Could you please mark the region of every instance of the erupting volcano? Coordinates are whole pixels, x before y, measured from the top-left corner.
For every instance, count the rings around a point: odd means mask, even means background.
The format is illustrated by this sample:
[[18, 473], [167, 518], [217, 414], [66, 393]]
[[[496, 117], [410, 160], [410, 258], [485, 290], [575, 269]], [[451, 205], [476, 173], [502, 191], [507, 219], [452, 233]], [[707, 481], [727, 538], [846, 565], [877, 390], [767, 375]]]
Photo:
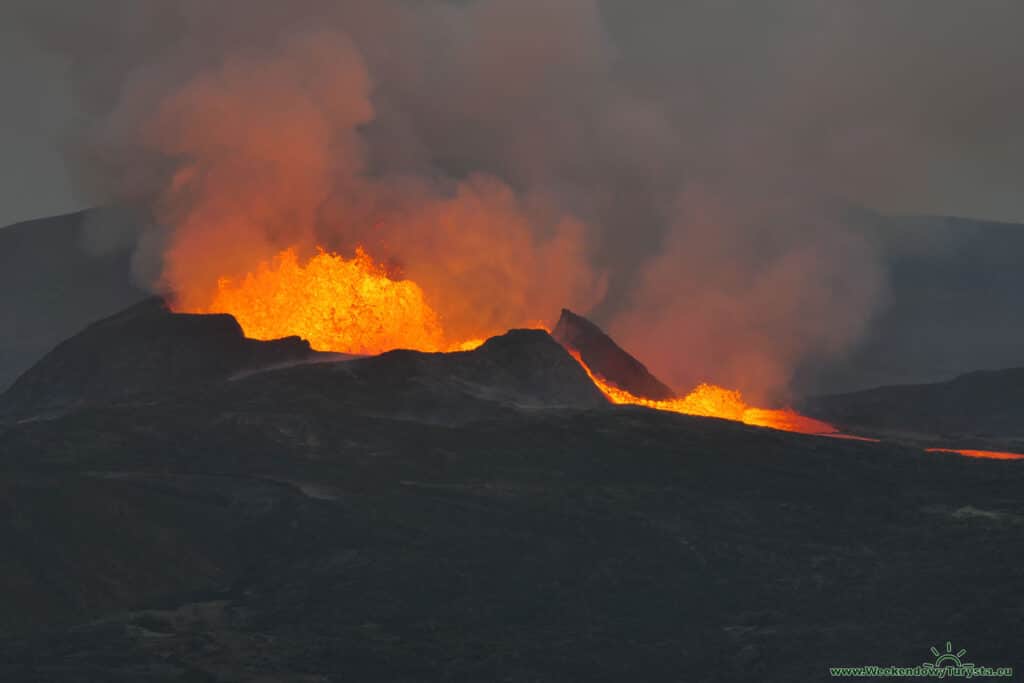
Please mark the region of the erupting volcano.
[[423, 290], [415, 281], [398, 278], [383, 265], [374, 260], [362, 247], [357, 247], [351, 260], [323, 249], [302, 264], [294, 248], [283, 250], [271, 261], [264, 261], [240, 279], [219, 278], [210, 305], [198, 307], [177, 303], [171, 307], [177, 312], [232, 315], [250, 339], [271, 340], [294, 335], [305, 339], [314, 350], [372, 356], [395, 348], [431, 352], [469, 351], [481, 345], [486, 338], [505, 331], [489, 330], [479, 338], [454, 339], [446, 335], [441, 317], [429, 303]]
[[361, 248], [357, 248], [354, 258], [347, 260], [342, 256], [321, 250], [303, 266], [293, 248], [283, 251], [270, 263], [264, 262], [238, 282], [225, 278], [219, 280], [213, 301], [206, 310], [193, 312], [226, 313], [233, 315], [251, 339], [268, 340], [294, 335], [307, 340], [315, 350], [357, 354], [374, 354], [397, 348], [431, 351], [469, 350], [480, 345], [483, 339], [465, 340], [451, 344], [445, 337], [439, 317], [426, 301], [422, 290], [414, 281], [394, 279]]
[[[201, 309], [178, 308], [179, 312], [226, 313], [235, 317], [248, 338], [268, 340], [297, 335], [308, 341], [314, 350], [356, 354], [375, 354], [398, 348], [432, 352], [470, 350], [479, 346], [484, 339], [452, 339], [446, 336], [442, 319], [430, 305], [422, 288], [413, 280], [397, 279], [360, 246], [351, 259], [321, 249], [303, 265], [294, 249], [283, 250], [270, 262], [263, 262], [240, 279], [220, 278], [211, 304]], [[590, 367], [570, 340], [559, 340], [611, 403], [643, 406], [657, 410], [736, 421], [751, 425], [810, 434], [834, 434], [837, 430], [827, 423], [800, 415], [792, 410], [762, 409], [747, 405], [739, 391], [703, 382], [680, 398], [651, 376], [648, 380], [658, 386], [657, 398], [637, 395], [607, 379]], [[565, 310], [559, 329], [564, 328], [566, 315], [604, 336], [597, 327]], [[646, 372], [645, 368], [608, 340], [611, 345]], [[487, 334], [500, 334], [504, 330], [491, 330]]]

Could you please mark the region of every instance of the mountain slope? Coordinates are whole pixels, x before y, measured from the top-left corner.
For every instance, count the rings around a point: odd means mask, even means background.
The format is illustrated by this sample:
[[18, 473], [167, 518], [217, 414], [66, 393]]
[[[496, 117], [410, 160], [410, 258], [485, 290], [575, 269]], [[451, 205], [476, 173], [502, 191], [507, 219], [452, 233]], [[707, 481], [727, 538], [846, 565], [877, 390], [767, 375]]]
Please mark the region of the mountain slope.
[[76, 683], [84, 681], [426, 681], [821, 680], [829, 667], [874, 661], [917, 664], [950, 632], [985, 665], [1017, 665], [1020, 613], [1005, 598], [1023, 591], [1024, 463], [974, 460], [891, 446], [789, 434], [721, 421], [608, 405], [562, 348], [542, 331], [513, 331], [469, 353], [430, 354], [402, 351], [352, 361], [303, 364], [226, 378], [216, 373], [171, 389], [86, 401], [48, 419], [0, 423], [0, 599], [0, 680]]
[[1024, 366], [1024, 306], [1020, 305], [1020, 292], [1024, 290], [1024, 225], [932, 216], [889, 216], [863, 211], [844, 218], [849, 230], [864, 237], [876, 250], [884, 282], [876, 310], [861, 339], [850, 352], [827, 363], [813, 357], [797, 372], [796, 393], [807, 395], [844, 393], [885, 385], [935, 382], [976, 370]]
[[675, 397], [674, 392], [650, 373], [644, 365], [620, 347], [594, 323], [564, 308], [551, 336], [566, 348], [578, 353], [588, 367], [605, 379], [636, 396], [656, 400], [663, 400]]
[[148, 296], [133, 281], [131, 263], [134, 244], [113, 245], [104, 250], [87, 249], [89, 221], [103, 221], [106, 215], [96, 212], [79, 212], [66, 215], [29, 221], [0, 229], [0, 336], [0, 390], [4, 389], [18, 376], [57, 344], [96, 319], [112, 314]]
[[[0, 526], [5, 553], [0, 579], [17, 590], [0, 593], [0, 675], [6, 680], [246, 680], [258, 672], [284, 681], [313, 676], [370, 681], [518, 680], [677, 681], [683, 669], [698, 680], [817, 680], [829, 665], [863, 662], [866, 657], [911, 664], [925, 656], [938, 624], [1001, 665], [1015, 662], [1017, 614], [997, 606], [1024, 588], [1020, 558], [1024, 469], [1013, 463], [967, 460], [869, 444], [819, 439], [637, 409], [500, 410], [458, 425], [412, 419], [392, 384], [367, 403], [330, 401], [315, 387], [299, 390], [286, 376], [330, 369], [313, 365], [261, 374], [157, 401], [94, 406], [47, 421], [10, 426], [0, 434], [0, 497], [9, 523]], [[395, 399], [394, 415], [380, 408]]]
[[308, 343], [296, 337], [266, 342], [246, 339], [238, 323], [229, 315], [194, 315], [171, 313], [160, 298], [151, 298], [116, 315], [97, 322], [60, 344], [18, 379], [0, 398], [0, 413], [21, 416], [62, 409], [89, 402], [148, 392], [166, 392], [180, 386], [223, 379], [244, 371], [332, 355], [312, 352]]
[[971, 372], [942, 383], [880, 387], [860, 392], [816, 397], [806, 400], [803, 407], [812, 416], [827, 420], [845, 429], [878, 432], [909, 432], [932, 435], [1024, 438], [1024, 367], [1003, 370]]

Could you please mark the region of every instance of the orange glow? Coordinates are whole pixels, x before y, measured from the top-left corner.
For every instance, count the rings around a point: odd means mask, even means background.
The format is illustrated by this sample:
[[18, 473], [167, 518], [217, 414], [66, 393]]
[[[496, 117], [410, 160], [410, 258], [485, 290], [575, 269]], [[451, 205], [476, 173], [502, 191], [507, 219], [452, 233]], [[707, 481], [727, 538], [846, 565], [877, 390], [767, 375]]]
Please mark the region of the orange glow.
[[1024, 459], [1024, 454], [1005, 452], [964, 449], [934, 448], [927, 448], [925, 452], [952, 453], [970, 457], [994, 459], [1007, 460], [1017, 460]]
[[395, 280], [362, 249], [358, 248], [352, 260], [321, 250], [303, 266], [292, 248], [279, 253], [271, 263], [263, 262], [238, 281], [221, 277], [211, 303], [204, 309], [187, 311], [203, 313], [228, 313], [236, 318], [247, 337], [264, 340], [296, 335], [306, 339], [315, 350], [360, 354], [374, 354], [397, 348], [405, 348], [431, 352], [470, 350], [483, 343], [483, 338], [464, 340], [446, 340], [441, 319], [427, 302], [420, 286], [409, 280]]
[[594, 383], [613, 404], [638, 405], [659, 410], [706, 417], [713, 417], [742, 422], [749, 425], [772, 428], [777, 430], [809, 434], [830, 435], [836, 434], [837, 430], [827, 423], [801, 415], [790, 409], [781, 410], [754, 408], [745, 403], [740, 392], [705, 383], [699, 385], [684, 397], [664, 400], [654, 400], [638, 397], [610, 383], [595, 375], [575, 350], [569, 353], [579, 362]]
[[[302, 265], [294, 248], [282, 251], [270, 262], [264, 261], [240, 279], [220, 278], [209, 306], [197, 307], [178, 303], [176, 310], [197, 313], [226, 313], [234, 316], [248, 338], [266, 340], [295, 335], [307, 340], [315, 350], [359, 354], [374, 354], [397, 348], [434, 352], [468, 351], [479, 347], [487, 337], [505, 330], [487, 330], [485, 334], [467, 339], [448, 339], [441, 319], [428, 302], [422, 288], [413, 280], [395, 279], [362, 248], [357, 248], [352, 259], [322, 250]], [[571, 352], [597, 386], [612, 403], [644, 406], [665, 411], [731, 420], [786, 431], [826, 435], [838, 433], [832, 425], [790, 411], [753, 408], [745, 403], [740, 392], [704, 383], [682, 398], [657, 401], [637, 397], [593, 374], [576, 352]]]

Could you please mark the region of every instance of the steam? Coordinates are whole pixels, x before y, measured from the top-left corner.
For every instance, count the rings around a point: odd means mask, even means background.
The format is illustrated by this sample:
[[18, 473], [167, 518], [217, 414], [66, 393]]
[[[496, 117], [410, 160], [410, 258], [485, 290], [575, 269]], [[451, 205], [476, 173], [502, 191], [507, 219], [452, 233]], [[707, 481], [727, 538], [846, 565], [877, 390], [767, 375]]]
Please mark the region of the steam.
[[649, 262], [623, 313], [614, 318], [611, 334], [658, 371], [673, 386], [689, 387], [703, 380], [739, 388], [756, 401], [785, 399], [777, 392], [787, 386], [793, 366], [803, 360], [839, 355], [861, 334], [879, 296], [882, 279], [872, 247], [837, 223], [827, 223], [823, 213], [806, 206], [761, 198], [753, 214], [740, 199], [752, 193], [720, 194], [707, 188], [691, 187], [679, 197], [674, 221], [660, 253]]
[[[220, 276], [238, 276], [286, 246], [352, 251], [357, 243], [421, 286], [454, 335], [553, 317], [562, 306], [590, 313], [677, 390], [710, 379], [763, 397], [783, 391], [797, 362], [841, 355], [855, 343], [886, 289], [876, 248], [838, 221], [835, 200], [849, 199], [885, 208], [943, 210], [954, 188], [980, 188], [975, 178], [923, 173], [979, 141], [962, 124], [955, 142], [943, 138], [943, 122], [963, 119], [965, 98], [986, 103], [1015, 72], [996, 51], [1018, 43], [1007, 17], [972, 9], [971, 27], [992, 33], [983, 59], [970, 59], [975, 43], [934, 44], [930, 31], [963, 19], [956, 3], [908, 3], [905, 10], [792, 2], [747, 8], [721, 3], [598, 4], [595, 0], [478, 0], [467, 2], [207, 0], [100, 0], [55, 11], [58, 1], [35, 2], [25, 17], [43, 40], [67, 53], [87, 126], [74, 158], [81, 185], [100, 201], [144, 206], [155, 218], [138, 242], [140, 272], [157, 274], [147, 283], [199, 305]], [[1024, 139], [1017, 138], [977, 164], [1004, 165], [1024, 151]], [[1024, 114], [1013, 101], [984, 119], [999, 131]], [[967, 91], [950, 101], [946, 73]], [[960, 196], [993, 198], [992, 188]], [[927, 71], [930, 56], [945, 68]]]
[[[300, 28], [275, 36], [272, 49], [232, 53], [163, 90], [154, 88], [152, 79], [134, 79], [126, 86], [113, 113], [104, 122], [98, 153], [145, 160], [147, 168], [165, 170], [152, 181], [155, 218], [172, 229], [162, 249], [164, 267], [158, 286], [170, 291], [186, 311], [205, 308], [220, 277], [238, 278], [284, 248], [296, 247], [310, 253], [318, 245], [350, 253], [359, 245], [423, 287], [451, 338], [465, 338], [542, 321], [568, 302], [586, 309], [604, 295], [604, 277], [587, 263], [586, 225], [532, 190], [516, 191], [493, 175], [478, 171], [461, 178], [434, 178], [422, 167], [374, 172], [372, 136], [360, 130], [376, 121], [370, 72], [362, 53], [345, 33], [336, 30]], [[124, 166], [134, 181], [134, 162]]]

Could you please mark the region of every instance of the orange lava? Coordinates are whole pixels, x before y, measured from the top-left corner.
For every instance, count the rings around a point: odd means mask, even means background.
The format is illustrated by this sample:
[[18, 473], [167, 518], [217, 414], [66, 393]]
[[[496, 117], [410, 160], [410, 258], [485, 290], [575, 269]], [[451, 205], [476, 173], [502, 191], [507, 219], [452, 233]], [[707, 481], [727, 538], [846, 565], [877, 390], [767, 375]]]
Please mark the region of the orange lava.
[[[248, 338], [266, 340], [296, 335], [308, 341], [314, 350], [358, 354], [375, 354], [398, 348], [435, 352], [467, 351], [479, 347], [486, 338], [450, 339], [445, 335], [443, 321], [428, 302], [422, 288], [411, 280], [395, 279], [360, 247], [351, 260], [322, 249], [303, 265], [294, 249], [283, 250], [270, 262], [265, 261], [239, 279], [220, 278], [208, 307], [175, 307], [177, 311], [197, 313], [226, 313], [234, 316]], [[838, 431], [829, 424], [800, 415], [794, 411], [762, 409], [747, 405], [738, 391], [703, 383], [683, 398], [657, 401], [637, 397], [594, 375], [577, 353], [572, 354], [612, 403], [644, 406], [659, 410], [738, 421], [750, 425], [811, 434], [835, 435]]]
[[1005, 452], [981, 450], [963, 449], [935, 448], [926, 448], [925, 452], [952, 453], [970, 457], [1006, 460], [1019, 460], [1024, 459], [1024, 454]]
[[212, 302], [204, 309], [184, 312], [227, 313], [236, 318], [248, 338], [266, 340], [295, 335], [307, 340], [313, 349], [356, 354], [374, 354], [397, 348], [405, 348], [431, 352], [470, 350], [483, 343], [484, 339], [452, 340], [446, 339], [440, 318], [427, 302], [420, 286], [413, 281], [392, 279], [385, 269], [360, 248], [351, 260], [322, 250], [303, 265], [292, 248], [281, 252], [270, 262], [263, 262], [239, 281], [220, 278]]
[[752, 407], [745, 403], [740, 392], [705, 383], [699, 385], [684, 397], [664, 400], [654, 400], [638, 397], [608, 382], [593, 373], [576, 351], [569, 352], [579, 362], [594, 383], [613, 404], [638, 405], [659, 410], [691, 415], [718, 418], [742, 422], [749, 425], [772, 428], [777, 430], [819, 435], [834, 435], [838, 431], [830, 424], [801, 415], [790, 409], [765, 409]]

